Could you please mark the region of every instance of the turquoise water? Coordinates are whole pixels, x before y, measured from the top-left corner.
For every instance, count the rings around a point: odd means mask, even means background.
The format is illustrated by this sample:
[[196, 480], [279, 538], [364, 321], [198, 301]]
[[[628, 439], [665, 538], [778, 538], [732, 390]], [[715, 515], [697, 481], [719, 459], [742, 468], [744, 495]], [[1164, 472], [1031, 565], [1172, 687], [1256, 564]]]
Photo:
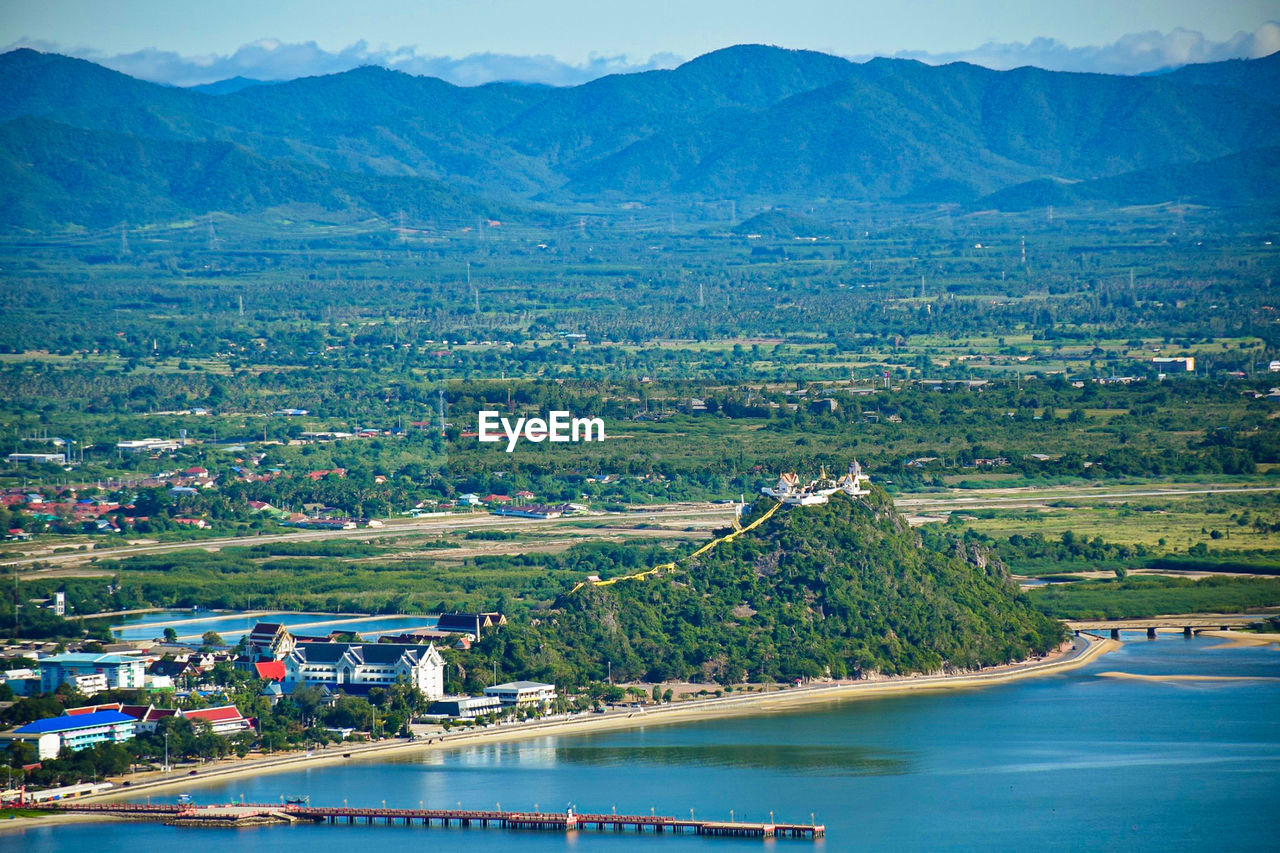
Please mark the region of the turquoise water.
[[[448, 807], [563, 808], [572, 802], [582, 811], [688, 814], [710, 818], [767, 819], [809, 821], [811, 812], [829, 828], [823, 850], [1160, 850], [1202, 848], [1278, 849], [1280, 828], [1280, 681], [1133, 681], [1100, 675], [1111, 671], [1156, 675], [1226, 675], [1280, 679], [1280, 651], [1272, 648], [1221, 648], [1221, 640], [1131, 636], [1120, 650], [1073, 672], [984, 689], [845, 702], [783, 714], [497, 744], [406, 757], [385, 764], [354, 763], [239, 780], [190, 791], [198, 801], [278, 801], [282, 795], [309, 794], [313, 803]], [[247, 830], [180, 830], [154, 825], [104, 824], [27, 830], [22, 836], [0, 836], [0, 845], [30, 851], [166, 849], [180, 843], [185, 851], [255, 851], [268, 848], [343, 851], [374, 845], [424, 849], [465, 845], [467, 850], [598, 850], [813, 849], [812, 842], [739, 840], [581, 832], [569, 838], [553, 833], [390, 827], [276, 827]]]
[[435, 625], [436, 617], [420, 615], [354, 617], [340, 614], [274, 613], [246, 616], [240, 613], [193, 613], [189, 611], [166, 611], [131, 618], [112, 628], [116, 636], [123, 640], [150, 640], [162, 636], [165, 625], [173, 627], [183, 641], [198, 640], [206, 631], [217, 631], [228, 644], [234, 644], [260, 621], [295, 626], [298, 634], [327, 634], [331, 630], [354, 631], [374, 640], [382, 633], [395, 633], [414, 628], [429, 628]]

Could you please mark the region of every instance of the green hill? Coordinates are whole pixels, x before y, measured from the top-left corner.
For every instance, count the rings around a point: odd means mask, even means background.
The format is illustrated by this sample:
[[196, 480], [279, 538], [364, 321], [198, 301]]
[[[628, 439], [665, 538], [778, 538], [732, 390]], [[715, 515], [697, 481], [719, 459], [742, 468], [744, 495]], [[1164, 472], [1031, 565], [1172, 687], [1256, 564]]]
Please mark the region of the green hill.
[[0, 123], [0, 226], [42, 230], [67, 221], [90, 227], [112, 226], [122, 221], [149, 222], [172, 220], [210, 212], [253, 213], [271, 210], [317, 215], [331, 219], [376, 216], [393, 218], [402, 210], [416, 222], [467, 219], [481, 213], [505, 217], [511, 208], [489, 203], [431, 180], [414, 177], [385, 177], [343, 172], [293, 162], [267, 160], [231, 143], [148, 139], [107, 132], [92, 132], [34, 117]]
[[1280, 146], [1270, 146], [1236, 153], [1207, 161], [1166, 165], [1088, 181], [1072, 182], [1042, 179], [1007, 188], [975, 202], [975, 206], [1017, 211], [1052, 205], [1063, 206], [1080, 204], [1109, 205], [1151, 205], [1169, 202], [1219, 206], [1276, 205], [1280, 195]]
[[745, 235], [750, 234], [758, 234], [762, 236], [779, 238], [821, 236], [830, 236], [832, 229], [826, 224], [813, 219], [785, 211], [775, 209], [762, 212], [745, 220], [733, 228], [734, 232]]
[[927, 549], [878, 489], [868, 499], [855, 501], [838, 494], [825, 506], [783, 509], [755, 530], [717, 548], [696, 561], [657, 578], [587, 588], [563, 597], [527, 640], [529, 670], [603, 678], [607, 660], [616, 679], [691, 679], [725, 683], [810, 676], [921, 672], [1007, 663], [1056, 646], [1063, 636], [1062, 626], [1032, 609], [1004, 568], [984, 552], [942, 553]]

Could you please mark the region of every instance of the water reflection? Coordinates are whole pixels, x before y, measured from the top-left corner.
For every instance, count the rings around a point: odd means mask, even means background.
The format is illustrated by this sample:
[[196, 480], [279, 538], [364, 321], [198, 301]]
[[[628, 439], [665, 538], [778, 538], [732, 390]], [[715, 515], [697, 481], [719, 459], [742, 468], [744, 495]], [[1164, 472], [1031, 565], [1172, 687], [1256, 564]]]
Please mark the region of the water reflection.
[[859, 746], [825, 746], [766, 744], [671, 744], [646, 746], [559, 746], [554, 753], [560, 763], [600, 766], [619, 766], [643, 763], [652, 765], [751, 769], [793, 774], [813, 774], [847, 776], [875, 776], [898, 775], [910, 772], [909, 753], [882, 751]]

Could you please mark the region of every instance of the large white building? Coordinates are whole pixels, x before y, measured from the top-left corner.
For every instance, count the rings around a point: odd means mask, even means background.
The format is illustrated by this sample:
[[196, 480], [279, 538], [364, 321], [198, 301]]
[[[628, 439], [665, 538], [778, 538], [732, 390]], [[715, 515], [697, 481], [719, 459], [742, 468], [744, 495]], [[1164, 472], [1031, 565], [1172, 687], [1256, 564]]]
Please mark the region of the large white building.
[[109, 689], [137, 689], [145, 686], [146, 664], [142, 659], [118, 654], [69, 653], [42, 658], [38, 662], [41, 672], [41, 687], [44, 692], [53, 692], [60, 684], [69, 683], [86, 693]]
[[540, 705], [545, 709], [556, 699], [555, 685], [530, 681], [515, 681], [491, 686], [484, 689], [485, 695], [499, 699], [504, 707], [524, 707], [532, 705]]
[[9, 732], [0, 733], [0, 740], [30, 742], [35, 749], [39, 760], [55, 759], [63, 748], [76, 751], [108, 742], [120, 743], [132, 739], [135, 733], [136, 720], [132, 717], [115, 710], [104, 710], [86, 714], [55, 717], [38, 720]]
[[389, 687], [402, 675], [428, 699], [438, 699], [444, 696], [444, 660], [433, 644], [427, 646], [394, 644], [356, 643], [300, 642], [284, 658], [285, 674], [283, 685], [287, 693], [299, 685], [320, 686], [353, 694], [363, 694], [373, 687]]

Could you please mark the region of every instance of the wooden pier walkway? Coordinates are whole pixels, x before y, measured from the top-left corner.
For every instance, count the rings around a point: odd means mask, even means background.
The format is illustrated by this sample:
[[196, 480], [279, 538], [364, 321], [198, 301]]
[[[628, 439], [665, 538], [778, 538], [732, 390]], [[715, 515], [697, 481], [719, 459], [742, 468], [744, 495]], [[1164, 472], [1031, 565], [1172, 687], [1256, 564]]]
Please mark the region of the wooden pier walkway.
[[817, 839], [825, 836], [825, 825], [815, 823], [807, 824], [717, 821], [654, 815], [598, 814], [572, 812], [528, 812], [492, 810], [371, 808], [265, 804], [233, 804], [204, 806], [168, 804], [62, 802], [39, 807], [60, 811], [106, 814], [128, 818], [159, 821], [186, 826], [239, 826], [265, 823], [376, 824], [432, 827], [497, 827], [514, 830], [591, 831], [608, 831], [659, 834], [694, 834], [708, 836]]

